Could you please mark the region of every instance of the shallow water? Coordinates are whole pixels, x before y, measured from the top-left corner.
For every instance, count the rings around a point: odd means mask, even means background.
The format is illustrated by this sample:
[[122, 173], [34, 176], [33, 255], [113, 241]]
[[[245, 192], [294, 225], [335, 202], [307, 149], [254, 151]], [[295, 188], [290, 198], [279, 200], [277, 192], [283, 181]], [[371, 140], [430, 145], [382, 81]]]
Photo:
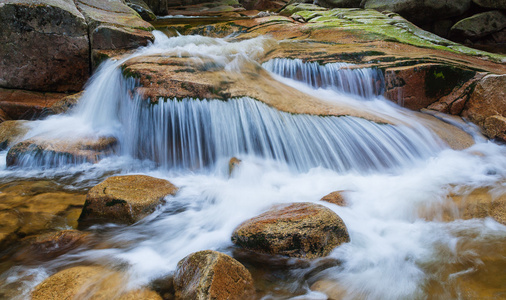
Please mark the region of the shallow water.
[[[71, 114], [33, 123], [33, 129], [28, 135], [88, 136], [114, 135], [120, 140], [121, 150], [117, 156], [107, 158], [96, 164], [63, 165], [58, 167], [32, 166], [8, 169], [5, 165], [5, 152], [0, 158], [0, 193], [28, 202], [53, 192], [62, 193], [60, 200], [81, 197], [92, 186], [113, 174], [144, 174], [167, 179], [181, 189], [175, 196], [169, 196], [156, 212], [134, 225], [98, 225], [85, 229], [92, 234], [92, 242], [56, 258], [36, 260], [32, 257], [14, 258], [26, 245], [14, 242], [3, 248], [0, 260], [0, 297], [25, 299], [31, 288], [56, 271], [74, 265], [99, 264], [122, 270], [130, 275], [124, 284], [125, 290], [149, 285], [155, 280], [171, 275], [180, 259], [195, 251], [210, 249], [233, 255], [247, 266], [254, 276], [260, 299], [326, 299], [325, 294], [309, 291], [309, 287], [321, 280], [331, 281], [331, 286], [341, 286], [345, 299], [466, 299], [506, 297], [506, 227], [490, 218], [464, 220], [456, 204], [447, 195], [464, 194], [483, 187], [496, 196], [506, 194], [506, 147], [489, 142], [481, 142], [466, 150], [458, 151], [449, 149], [408, 111], [398, 108], [380, 97], [356, 97], [328, 87], [309, 86], [276, 77], [288, 84], [329, 101], [342, 101], [403, 121], [409, 120], [410, 126], [377, 125], [361, 119], [353, 120], [282, 114], [251, 99], [233, 99], [228, 102], [209, 100], [172, 100], [144, 109], [134, 101], [117, 108], [126, 99], [126, 86], [136, 83], [123, 80], [117, 68], [121, 62], [107, 62], [89, 84], [81, 104]], [[338, 247], [326, 258], [310, 262], [260, 256], [238, 250], [229, 239], [234, 228], [245, 220], [262, 213], [275, 203], [317, 202], [335, 211], [347, 225], [352, 242]], [[213, 59], [234, 72], [240, 71], [240, 61], [258, 59], [271, 43], [265, 38], [239, 42], [194, 36], [167, 39], [157, 34], [157, 43], [134, 54], [201, 55]], [[41, 221], [40, 232], [69, 228], [78, 217], [74, 213], [63, 217], [61, 222]], [[327, 193], [344, 190], [348, 206], [342, 207], [319, 201]], [[348, 141], [321, 148], [322, 141], [349, 135]], [[228, 159], [237, 156], [242, 162], [229, 177]], [[333, 155], [348, 166], [324, 162]], [[248, 126], [262, 129], [248, 139]], [[166, 143], [164, 136], [181, 138], [179, 143]], [[450, 219], [437, 213], [450, 206]], [[174, 130], [173, 119], [188, 123]], [[152, 123], [136, 122], [140, 115]], [[430, 216], [423, 213], [428, 208], [434, 209]], [[192, 147], [180, 147], [182, 140]], [[255, 140], [258, 147], [246, 147]], [[322, 136], [320, 140], [314, 138], [316, 131]], [[344, 127], [350, 130], [337, 134]]]

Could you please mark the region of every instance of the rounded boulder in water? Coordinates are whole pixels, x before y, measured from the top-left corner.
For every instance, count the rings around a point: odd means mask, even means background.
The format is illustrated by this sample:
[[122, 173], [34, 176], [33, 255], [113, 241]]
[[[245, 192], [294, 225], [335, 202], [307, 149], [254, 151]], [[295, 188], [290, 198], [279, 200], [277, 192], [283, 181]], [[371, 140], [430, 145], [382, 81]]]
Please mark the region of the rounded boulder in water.
[[174, 278], [176, 294], [176, 299], [234, 299], [241, 300], [254, 299], [255, 291], [251, 274], [245, 267], [236, 260], [229, 256], [215, 251], [207, 250], [190, 254], [178, 263], [177, 269]]
[[347, 229], [341, 218], [331, 210], [322, 205], [310, 203], [294, 203], [275, 206], [270, 210], [239, 225], [234, 231], [232, 237], [232, 242], [238, 246], [251, 250], [269, 254], [303, 258], [314, 258], [326, 256], [337, 246], [350, 241]]
[[101, 183], [95, 186], [88, 192], [82, 212], [79, 218], [79, 226], [97, 223], [102, 223], [106, 222], [130, 224], [135, 223], [153, 212], [156, 208], [163, 200], [165, 196], [173, 195], [177, 192], [178, 188], [166, 180], [143, 175], [130, 175], [126, 176], [118, 176], [110, 177]]

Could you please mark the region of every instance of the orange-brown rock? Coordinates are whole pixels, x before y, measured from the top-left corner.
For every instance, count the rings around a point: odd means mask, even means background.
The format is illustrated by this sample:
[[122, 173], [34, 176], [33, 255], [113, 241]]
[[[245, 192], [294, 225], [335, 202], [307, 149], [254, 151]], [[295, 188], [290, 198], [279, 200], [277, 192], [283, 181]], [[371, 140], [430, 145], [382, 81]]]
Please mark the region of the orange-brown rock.
[[107, 178], [106, 180], [95, 186], [88, 193], [86, 199], [79, 221], [80, 225], [96, 222], [104, 222], [132, 224], [142, 219], [154, 211], [159, 204], [161, 204], [165, 196], [174, 195], [179, 189], [166, 180], [143, 175], [129, 175], [127, 176], [115, 176]]
[[56, 166], [64, 164], [81, 163], [87, 162], [96, 163], [102, 158], [113, 153], [117, 144], [117, 140], [112, 137], [89, 138], [73, 139], [59, 139], [39, 137], [35, 137], [18, 143], [11, 147], [7, 155], [6, 161], [8, 166], [38, 165], [43, 166]]
[[0, 124], [0, 150], [3, 150], [13, 145], [17, 142], [28, 132], [29, 128], [27, 125], [27, 121], [18, 120], [16, 121], [6, 121]]
[[491, 217], [498, 222], [506, 225], [506, 194], [499, 194], [487, 188], [479, 188], [464, 191], [459, 193], [452, 193], [447, 196], [447, 201], [428, 207], [423, 207], [420, 211], [420, 216], [429, 219], [434, 219], [446, 221], [452, 221], [456, 219], [466, 219]]
[[260, 215], [244, 222], [235, 229], [232, 235], [232, 242], [240, 247], [255, 251], [276, 255], [281, 255], [293, 257], [310, 258], [322, 257], [327, 255], [336, 247], [343, 243], [349, 242], [350, 238], [346, 226], [339, 216], [329, 209], [319, 204], [307, 203], [295, 203], [291, 204], [278, 205]]
[[322, 201], [328, 202], [339, 206], [346, 206], [347, 204], [346, 200], [343, 194], [344, 191], [335, 191], [321, 198], [321, 202]]
[[35, 92], [23, 90], [4, 89], [0, 88], [0, 107], [7, 117], [8, 119], [15, 120], [23, 119], [28, 120], [37, 118], [43, 115], [48, 108], [66, 96], [66, 94], [60, 93], [51, 93]]
[[506, 75], [487, 75], [477, 82], [476, 86], [469, 99], [462, 114], [467, 119], [483, 128], [484, 134], [491, 138], [498, 138], [506, 141], [506, 125], [505, 121], [506, 113]]
[[68, 111], [75, 106], [76, 106], [79, 100], [83, 94], [83, 92], [78, 93], [66, 96], [63, 98], [54, 103], [47, 109], [46, 113], [49, 114], [60, 114], [64, 113]]
[[232, 157], [229, 161], [228, 167], [229, 175], [231, 175], [236, 168], [240, 165], [241, 161], [241, 160], [235, 157]]
[[200, 251], [189, 255], [179, 262], [174, 278], [176, 294], [176, 299], [198, 299], [202, 300], [209, 299], [218, 299], [243, 300], [254, 299], [255, 291], [251, 274], [244, 266], [230, 256], [214, 251], [209, 250], [205, 251]]
[[35, 287], [31, 294], [31, 300], [49, 300], [70, 299], [109, 300], [113, 299], [118, 300], [131, 300], [135, 299], [158, 300], [162, 299], [156, 292], [146, 289], [142, 289], [131, 291], [125, 291], [124, 275], [118, 272], [113, 271], [97, 266], [77, 266], [58, 272], [51, 276]]
[[348, 299], [348, 298], [357, 300], [366, 299], [366, 297], [354, 294], [350, 295], [344, 286], [338, 282], [328, 279], [323, 279], [317, 281], [310, 286], [311, 291], [316, 291], [324, 293], [328, 298], [328, 300], [335, 300]]

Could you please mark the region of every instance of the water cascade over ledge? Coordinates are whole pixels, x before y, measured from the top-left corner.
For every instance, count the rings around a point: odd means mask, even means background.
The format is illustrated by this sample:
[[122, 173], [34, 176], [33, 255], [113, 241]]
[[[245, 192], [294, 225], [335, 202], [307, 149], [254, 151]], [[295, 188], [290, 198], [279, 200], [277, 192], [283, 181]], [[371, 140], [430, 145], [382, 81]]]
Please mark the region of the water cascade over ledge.
[[[271, 39], [264, 37], [238, 41], [197, 36], [167, 37], [155, 31], [155, 44], [137, 50], [131, 56], [105, 61], [89, 82], [78, 106], [69, 113], [29, 123], [30, 129], [23, 139], [30, 141], [68, 142], [102, 138], [115, 139], [114, 148], [96, 162], [69, 160], [55, 152], [26, 153], [12, 169], [4, 164], [6, 152], [0, 152], [0, 198], [7, 204], [17, 197], [29, 207], [49, 199], [62, 202], [78, 196], [83, 199], [90, 188], [112, 175], [148, 175], [169, 180], [180, 189], [174, 196], [168, 196], [153, 214], [132, 225], [98, 224], [83, 229], [92, 241], [55, 258], [39, 261], [17, 254], [24, 244], [6, 250], [0, 261], [0, 297], [10, 295], [17, 300], [29, 298], [31, 290], [44, 279], [61, 270], [78, 265], [97, 265], [124, 272], [124, 290], [154, 287], [173, 275], [179, 261], [192, 252], [212, 249], [238, 258], [243, 254], [231, 243], [231, 233], [241, 223], [268, 210], [275, 204], [311, 202], [326, 206], [342, 218], [348, 229], [351, 241], [338, 247], [327, 257], [310, 261], [287, 261], [276, 256], [255, 266], [259, 257], [249, 254], [247, 267], [252, 271], [259, 297], [266, 300], [309, 299], [328, 299], [324, 293], [308, 289], [316, 282], [330, 283], [328, 287], [340, 289], [351, 299], [451, 299], [463, 294], [473, 283], [493, 291], [503, 289], [506, 248], [506, 227], [490, 217], [464, 220], [453, 199], [473, 200], [475, 194], [499, 198], [506, 193], [506, 148], [490, 142], [478, 142], [468, 149], [456, 151], [450, 148], [412, 112], [400, 108], [382, 98], [382, 74], [375, 69], [355, 69], [349, 65], [336, 63], [320, 65], [299, 60], [277, 59], [259, 64], [266, 52], [276, 46]], [[149, 59], [154, 57], [186, 59], [193, 64], [209, 66], [238, 74], [245, 63], [273, 72], [269, 78], [331, 105], [348, 103], [393, 122], [377, 122], [351, 115], [315, 115], [287, 112], [252, 97], [245, 96], [222, 99], [157, 97], [148, 99], [139, 93], [141, 80], [128, 76], [122, 67], [131, 59]], [[333, 191], [343, 191], [347, 206], [340, 206], [319, 200]], [[53, 230], [73, 228], [61, 219], [69, 218], [70, 212], [64, 211], [48, 225]], [[228, 160], [234, 156], [242, 160], [231, 174], [228, 169]], [[39, 214], [29, 212], [27, 216], [38, 222]], [[240, 83], [247, 86], [253, 83], [245, 81]]]

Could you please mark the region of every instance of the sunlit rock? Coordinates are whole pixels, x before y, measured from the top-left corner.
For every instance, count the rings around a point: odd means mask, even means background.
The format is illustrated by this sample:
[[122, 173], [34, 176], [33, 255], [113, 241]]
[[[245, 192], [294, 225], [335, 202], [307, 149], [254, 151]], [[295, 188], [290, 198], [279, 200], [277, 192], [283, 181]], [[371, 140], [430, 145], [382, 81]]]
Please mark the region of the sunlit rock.
[[144, 175], [130, 175], [126, 176], [116, 176], [110, 177], [101, 183], [95, 186], [88, 192], [84, 206], [79, 220], [80, 226], [84, 224], [91, 224], [95, 222], [105, 223], [104, 222], [132, 224], [140, 220], [153, 212], [166, 196], [175, 194], [178, 189], [168, 181]]
[[80, 92], [75, 94], [69, 95], [61, 99], [50, 106], [46, 111], [47, 114], [60, 114], [65, 113], [71, 109], [75, 106], [76, 106], [79, 100], [83, 94], [83, 92]]
[[27, 121], [18, 120], [16, 121], [5, 121], [0, 124], [0, 150], [3, 150], [14, 145], [18, 141], [29, 131], [29, 127], [27, 125]]
[[176, 294], [176, 299], [219, 299], [242, 300], [255, 299], [255, 290], [252, 277], [249, 271], [241, 264], [231, 257], [222, 253], [210, 250], [206, 250], [190, 254], [178, 263], [174, 279]]
[[491, 138], [497, 138], [506, 141], [506, 124], [504, 118], [506, 118], [506, 75], [487, 75], [477, 83], [466, 104], [463, 114], [464, 117], [483, 128], [486, 135]]
[[31, 300], [64, 299], [80, 299], [107, 300], [111, 299], [124, 300], [144, 299], [147, 300], [161, 300], [162, 298], [155, 292], [150, 290], [144, 289], [129, 291], [125, 289], [125, 276], [121, 273], [97, 266], [77, 266], [59, 272], [51, 276], [35, 287], [31, 294]]
[[282, 255], [294, 257], [313, 258], [326, 256], [336, 247], [343, 243], [349, 242], [350, 238], [346, 226], [339, 216], [329, 209], [321, 205], [310, 203], [292, 203], [294, 204], [277, 205], [270, 210], [239, 225], [232, 234], [232, 240], [237, 246], [252, 250], [275, 255]]
[[241, 161], [241, 160], [235, 157], [232, 157], [229, 161], [228, 168], [229, 174], [230, 176], [239, 165], [240, 165]]
[[346, 199], [344, 195], [345, 191], [335, 191], [321, 198], [321, 202], [322, 201], [328, 202], [339, 206], [347, 206], [347, 204]]

